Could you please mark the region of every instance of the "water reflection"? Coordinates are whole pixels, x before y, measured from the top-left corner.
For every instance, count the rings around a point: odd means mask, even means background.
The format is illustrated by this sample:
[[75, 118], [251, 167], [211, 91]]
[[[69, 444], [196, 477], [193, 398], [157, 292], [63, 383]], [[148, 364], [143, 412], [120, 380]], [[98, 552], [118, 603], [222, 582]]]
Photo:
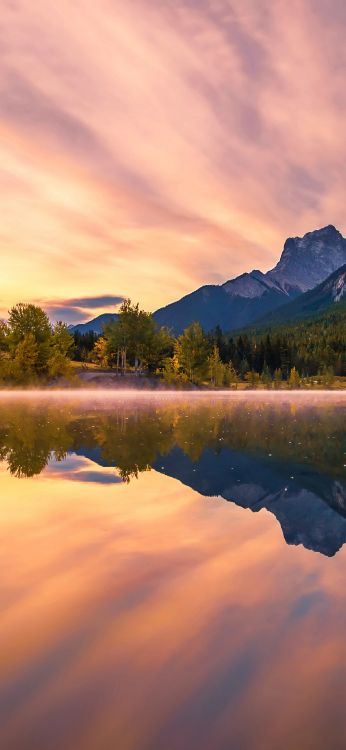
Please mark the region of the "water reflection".
[[114, 467], [115, 474], [101, 472], [91, 468], [77, 475], [63, 464], [65, 478], [104, 483], [128, 482], [152, 468], [176, 479], [205, 496], [218, 496], [256, 512], [264, 508], [274, 514], [281, 526], [287, 544], [299, 544], [328, 556], [334, 555], [346, 541], [346, 437], [345, 420], [346, 406], [343, 401], [304, 399], [285, 397], [281, 400], [262, 397], [256, 400], [244, 396], [236, 399], [215, 398], [200, 401], [186, 398], [146, 401], [115, 399], [111, 406], [98, 402], [92, 406], [70, 401], [45, 404], [39, 401], [0, 402], [0, 457], [7, 462], [10, 472], [17, 477], [30, 477], [38, 474], [49, 464], [64, 462], [67, 455], [84, 456], [100, 467]]
[[[304, 406], [290, 399], [277, 405], [255, 401], [175, 402], [163, 401], [83, 405], [67, 399], [53, 403], [15, 401], [0, 404], [1, 453], [0, 476], [0, 608], [0, 746], [6, 750], [162, 750], [212, 750], [325, 750], [345, 747], [346, 725], [344, 712], [346, 603], [344, 598], [345, 548], [332, 558], [285, 545], [273, 513], [277, 514], [286, 535], [289, 523], [299, 541], [312, 541], [323, 549], [338, 532], [318, 517], [325, 512], [343, 523], [343, 496], [336, 487], [344, 487], [344, 408], [341, 403]], [[304, 508], [310, 495], [311, 528]], [[245, 512], [269, 506], [270, 514]]]

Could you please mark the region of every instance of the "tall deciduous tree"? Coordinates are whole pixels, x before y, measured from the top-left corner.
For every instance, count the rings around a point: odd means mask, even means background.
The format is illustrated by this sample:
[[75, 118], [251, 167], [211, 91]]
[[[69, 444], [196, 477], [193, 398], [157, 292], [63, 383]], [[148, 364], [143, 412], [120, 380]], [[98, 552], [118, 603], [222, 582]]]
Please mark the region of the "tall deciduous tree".
[[[33, 304], [19, 303], [10, 310], [8, 325], [9, 334], [8, 338], [10, 350], [14, 359], [19, 356], [18, 351], [21, 352], [21, 346], [25, 340], [27, 346], [31, 345], [34, 341], [36, 347], [35, 364], [32, 365], [35, 375], [45, 374], [50, 353], [50, 345], [52, 334], [52, 329], [47, 314], [39, 307]], [[26, 339], [29, 335], [30, 339]]]
[[107, 341], [110, 360], [116, 363], [117, 369], [124, 373], [128, 364], [137, 371], [145, 368], [158, 366], [163, 357], [167, 355], [172, 347], [171, 337], [165, 329], [158, 330], [154, 320], [151, 314], [139, 308], [138, 302], [134, 306], [128, 298], [122, 304], [117, 320], [107, 325], [104, 331], [104, 336]]
[[180, 364], [186, 373], [191, 382], [199, 382], [204, 379], [207, 375], [209, 348], [208, 340], [203, 331], [199, 323], [195, 322], [186, 328], [181, 336], [177, 340], [175, 347], [175, 352]]
[[215, 387], [220, 387], [224, 385], [226, 380], [226, 365], [221, 361], [220, 354], [218, 346], [214, 344], [212, 351], [208, 358], [208, 363], [209, 375], [211, 384]]
[[44, 343], [50, 339], [52, 331], [48, 316], [39, 306], [32, 304], [19, 303], [10, 310], [8, 322], [8, 326], [11, 343], [15, 345], [22, 341], [26, 335], [30, 333], [37, 344]]
[[109, 362], [108, 342], [106, 338], [101, 335], [96, 341], [93, 348], [91, 355], [92, 361], [103, 367], [108, 366]]
[[65, 324], [59, 322], [53, 328], [46, 314], [38, 305], [19, 303], [10, 310], [8, 324], [0, 323], [0, 375], [6, 381], [21, 383], [37, 382], [42, 377], [54, 377], [60, 375], [68, 375], [70, 368], [70, 359], [73, 353], [74, 341]]
[[28, 383], [34, 381], [38, 373], [39, 347], [32, 332], [28, 332], [20, 340], [15, 350], [14, 355], [9, 364], [8, 374], [18, 383]]
[[74, 340], [64, 323], [58, 322], [54, 327], [50, 341], [50, 352], [47, 364], [48, 375], [51, 377], [68, 376], [71, 372], [71, 365], [70, 358], [74, 349]]

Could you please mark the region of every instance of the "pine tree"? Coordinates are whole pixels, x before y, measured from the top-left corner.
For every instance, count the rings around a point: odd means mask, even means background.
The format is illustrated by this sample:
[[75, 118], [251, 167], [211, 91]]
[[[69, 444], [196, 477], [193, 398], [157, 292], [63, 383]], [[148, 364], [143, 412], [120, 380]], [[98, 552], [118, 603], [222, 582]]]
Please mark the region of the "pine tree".
[[265, 360], [264, 364], [261, 378], [262, 382], [266, 387], [270, 386], [272, 382], [272, 378], [270, 370]]
[[281, 368], [277, 368], [274, 372], [274, 386], [276, 389], [280, 388], [280, 385], [282, 381], [282, 373]]
[[300, 377], [298, 372], [295, 367], [293, 367], [290, 372], [289, 381], [288, 380], [289, 386], [289, 387], [294, 389], [295, 388], [299, 387], [300, 383]]
[[209, 347], [207, 339], [199, 323], [193, 323], [185, 329], [182, 335], [178, 338], [175, 349], [181, 367], [186, 374], [191, 382], [201, 382], [207, 376]]

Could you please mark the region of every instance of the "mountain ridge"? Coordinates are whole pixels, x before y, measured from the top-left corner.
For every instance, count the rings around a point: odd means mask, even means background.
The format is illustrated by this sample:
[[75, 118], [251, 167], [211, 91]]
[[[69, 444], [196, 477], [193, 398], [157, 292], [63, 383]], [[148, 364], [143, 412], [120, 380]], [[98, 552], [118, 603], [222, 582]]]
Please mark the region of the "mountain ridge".
[[[303, 295], [323, 282], [334, 272], [346, 263], [346, 240], [334, 225], [330, 224], [319, 229], [308, 232], [301, 237], [290, 237], [286, 239], [278, 262], [272, 269], [264, 273], [258, 269], [243, 273], [219, 285], [206, 284], [154, 312], [153, 316], [158, 325], [167, 327], [177, 336], [191, 323], [197, 320], [207, 332], [219, 325], [224, 331], [234, 331], [251, 325]], [[88, 322], [69, 327], [71, 331], [102, 333], [104, 324], [117, 318], [116, 313], [105, 313]]]
[[117, 313], [104, 313], [86, 322], [68, 326], [71, 333], [78, 332], [82, 334], [93, 332], [98, 335], [102, 334], [104, 327], [106, 324], [115, 320], [119, 317]]
[[346, 304], [346, 264], [344, 264], [317, 286], [301, 295], [294, 300], [256, 321], [256, 325], [261, 328], [271, 324], [275, 325], [288, 323], [309, 318], [332, 309], [334, 305], [344, 301]]
[[[279, 260], [275, 267], [264, 274], [256, 269], [229, 280], [220, 286], [210, 285], [204, 286], [177, 301], [157, 311], [154, 316], [159, 325], [165, 325], [172, 328], [175, 333], [180, 333], [183, 328], [194, 320], [198, 320], [205, 329], [209, 330], [219, 324], [223, 330], [235, 330], [255, 322], [266, 314], [278, 308], [321, 283], [334, 271], [346, 263], [346, 240], [334, 225], [330, 224], [320, 229], [309, 232], [302, 237], [291, 237], [286, 240]], [[211, 309], [210, 297], [217, 298], [218, 310]], [[206, 289], [208, 296], [206, 300]]]

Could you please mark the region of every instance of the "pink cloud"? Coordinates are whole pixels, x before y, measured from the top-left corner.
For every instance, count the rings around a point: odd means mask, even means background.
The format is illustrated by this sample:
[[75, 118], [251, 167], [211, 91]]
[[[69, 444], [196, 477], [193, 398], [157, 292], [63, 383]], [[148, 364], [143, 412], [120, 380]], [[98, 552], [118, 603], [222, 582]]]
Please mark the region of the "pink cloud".
[[54, 9], [42, 0], [29, 7], [24, 0], [4, 5], [0, 11], [2, 79], [0, 83], [2, 220], [0, 230], [0, 247], [3, 271], [0, 286], [1, 304], [7, 306], [25, 295], [29, 298], [103, 295], [105, 289], [121, 290], [151, 310], [204, 283], [222, 281], [254, 266], [266, 269], [275, 263], [286, 235], [299, 234], [330, 222], [345, 230], [343, 164], [345, 118], [344, 87], [345, 54], [343, 44], [346, 18], [343, 4], [335, 0], [327, 5], [323, 0], [291, 3], [248, 0], [247, 4], [223, 0], [177, 0], [162, 3], [158, 0], [102, 1], [96, 4], [63, 0]]

